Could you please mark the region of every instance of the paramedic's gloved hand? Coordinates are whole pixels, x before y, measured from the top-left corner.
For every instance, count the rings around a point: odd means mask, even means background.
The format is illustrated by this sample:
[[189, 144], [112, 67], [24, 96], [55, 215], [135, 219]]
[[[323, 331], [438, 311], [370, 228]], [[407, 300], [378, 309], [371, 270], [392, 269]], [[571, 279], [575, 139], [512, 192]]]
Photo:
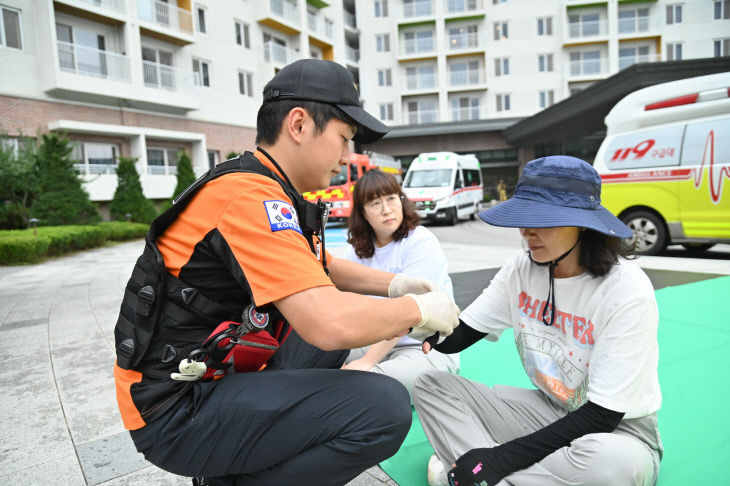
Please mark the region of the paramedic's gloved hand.
[[408, 335], [410, 337], [422, 341], [435, 333], [439, 334], [439, 343], [452, 333], [454, 328], [459, 324], [458, 317], [460, 313], [459, 309], [449, 296], [438, 290], [419, 295], [409, 293], [406, 296], [414, 299], [418, 305], [422, 318], [418, 325], [414, 327]]
[[501, 481], [507, 474], [495, 471], [490, 467], [493, 463], [492, 458], [492, 448], [477, 448], [469, 451], [456, 460], [456, 466], [446, 475], [450, 486], [480, 484], [484, 483], [490, 485], [494, 485]]
[[409, 293], [414, 294], [422, 294], [433, 291], [438, 290], [435, 284], [430, 280], [425, 278], [413, 277], [398, 273], [391, 281], [388, 288], [388, 296], [391, 298], [402, 297]]

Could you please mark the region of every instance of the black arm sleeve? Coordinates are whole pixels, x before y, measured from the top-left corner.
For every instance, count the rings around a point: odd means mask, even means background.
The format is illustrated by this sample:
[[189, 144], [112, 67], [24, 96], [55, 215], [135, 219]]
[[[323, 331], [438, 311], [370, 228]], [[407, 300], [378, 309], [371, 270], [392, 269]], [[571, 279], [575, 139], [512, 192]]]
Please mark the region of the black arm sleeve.
[[466, 324], [461, 320], [459, 320], [459, 325], [454, 329], [453, 333], [446, 338], [442, 343], [436, 345], [439, 335], [436, 333], [425, 340], [430, 344], [432, 348], [442, 353], [449, 354], [457, 353], [467, 348], [487, 335], [487, 333], [483, 333], [475, 330]]
[[556, 450], [569, 445], [575, 439], [591, 433], [609, 433], [614, 431], [623, 418], [624, 413], [610, 410], [588, 401], [577, 410], [569, 413], [564, 417], [549, 425], [531, 434], [510, 441], [490, 449], [482, 449], [484, 456], [479, 458], [484, 461], [484, 469], [490, 477], [488, 484], [496, 483], [513, 472], [528, 467], [544, 458]]

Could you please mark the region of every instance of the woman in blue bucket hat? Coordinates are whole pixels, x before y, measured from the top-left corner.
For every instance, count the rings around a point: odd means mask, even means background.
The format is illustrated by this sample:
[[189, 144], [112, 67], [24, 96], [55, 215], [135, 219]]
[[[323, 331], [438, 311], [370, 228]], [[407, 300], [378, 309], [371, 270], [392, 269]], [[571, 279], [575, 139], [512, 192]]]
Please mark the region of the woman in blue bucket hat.
[[500, 269], [488, 287], [460, 316], [461, 323], [443, 343], [433, 346], [435, 340], [423, 343], [425, 353], [433, 348], [444, 353], [459, 352], [483, 338], [496, 342], [504, 330], [511, 328], [525, 371], [537, 389], [525, 389], [498, 385], [491, 387], [446, 373], [426, 372], [414, 384], [413, 399], [426, 434], [436, 453], [429, 462], [429, 484], [471, 485], [651, 485], [656, 482], [662, 453], [656, 414], [662, 402], [657, 373], [658, 353], [657, 339], [658, 311], [651, 282], [639, 267], [625, 258], [629, 253], [621, 241], [632, 236], [631, 230], [600, 205], [601, 178], [589, 163], [569, 156], [550, 156], [528, 162], [511, 199], [479, 214], [490, 225], [518, 228], [527, 248]]

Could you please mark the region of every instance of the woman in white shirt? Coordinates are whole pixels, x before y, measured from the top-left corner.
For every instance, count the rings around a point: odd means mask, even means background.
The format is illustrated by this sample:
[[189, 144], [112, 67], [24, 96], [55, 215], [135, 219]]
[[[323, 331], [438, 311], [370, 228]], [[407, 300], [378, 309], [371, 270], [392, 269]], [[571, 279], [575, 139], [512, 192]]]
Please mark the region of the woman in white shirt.
[[[429, 279], [453, 299], [453, 290], [447, 267], [446, 257], [436, 237], [427, 229], [420, 225], [412, 203], [404, 195], [395, 177], [378, 170], [370, 170], [358, 181], [353, 191], [353, 208], [349, 219], [348, 246], [344, 258], [376, 269]], [[393, 377], [402, 383], [410, 392], [414, 381], [423, 371], [436, 370], [457, 373], [459, 366], [458, 354], [443, 354], [439, 352], [423, 353], [420, 342], [404, 335], [366, 347], [352, 350], [343, 368], [381, 373]]]
[[[512, 329], [523, 366], [535, 389], [528, 389], [497, 385], [491, 387], [448, 374], [424, 373], [414, 385], [413, 399], [426, 435], [437, 453], [429, 465], [429, 484], [470, 485], [474, 484], [535, 486], [580, 485], [651, 485], [656, 483], [662, 452], [656, 417], [662, 399], [658, 380], [657, 307], [651, 282], [638, 266], [622, 257], [629, 255], [621, 240], [632, 236], [631, 230], [600, 205], [601, 179], [590, 164], [571, 156], [550, 156], [526, 163], [512, 198], [480, 214], [480, 218], [491, 225], [519, 228], [527, 250], [503, 266], [483, 293], [461, 313], [459, 327], [434, 349], [447, 353], [458, 352], [484, 338], [495, 342], [505, 329]], [[446, 475], [442, 466], [455, 464]], [[431, 349], [427, 340], [423, 351]]]

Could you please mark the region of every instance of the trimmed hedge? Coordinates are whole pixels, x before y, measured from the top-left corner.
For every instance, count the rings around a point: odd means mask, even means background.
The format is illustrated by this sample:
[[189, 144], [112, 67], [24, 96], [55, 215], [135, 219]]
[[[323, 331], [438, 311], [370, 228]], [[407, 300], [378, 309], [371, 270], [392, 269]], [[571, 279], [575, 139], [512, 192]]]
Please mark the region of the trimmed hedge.
[[33, 235], [33, 229], [0, 231], [0, 265], [6, 265], [36, 263], [47, 257], [62, 255], [74, 251], [102, 246], [106, 241], [121, 241], [144, 237], [149, 228], [147, 224], [124, 222], [108, 222], [95, 225], [81, 226], [74, 225], [41, 227], [37, 228], [37, 235]]

